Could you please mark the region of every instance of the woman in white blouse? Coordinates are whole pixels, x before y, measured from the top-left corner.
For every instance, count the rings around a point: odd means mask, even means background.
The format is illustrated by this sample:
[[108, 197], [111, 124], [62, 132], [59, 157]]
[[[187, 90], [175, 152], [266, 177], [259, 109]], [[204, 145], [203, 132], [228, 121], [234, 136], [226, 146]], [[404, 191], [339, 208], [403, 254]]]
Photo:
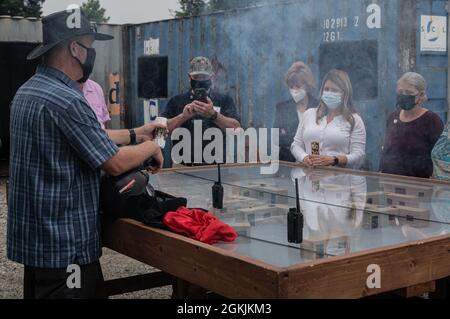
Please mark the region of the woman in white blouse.
[[321, 99], [318, 108], [306, 111], [291, 148], [292, 153], [298, 162], [301, 162], [311, 167], [337, 166], [355, 169], [359, 169], [363, 165], [365, 157], [366, 137], [366, 131], [364, 123], [361, 117], [357, 114], [353, 104], [353, 95], [351, 82], [347, 73], [340, 70], [331, 70], [324, 78], [320, 93]]

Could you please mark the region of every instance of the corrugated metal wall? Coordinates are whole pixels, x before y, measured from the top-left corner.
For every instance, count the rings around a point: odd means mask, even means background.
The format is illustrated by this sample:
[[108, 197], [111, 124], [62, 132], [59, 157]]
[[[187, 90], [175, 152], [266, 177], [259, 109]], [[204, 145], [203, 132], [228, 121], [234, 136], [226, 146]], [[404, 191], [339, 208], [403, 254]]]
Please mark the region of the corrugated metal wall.
[[[98, 58], [96, 62], [92, 78], [105, 88], [108, 88], [108, 74], [116, 72], [123, 73], [123, 59], [122, 26], [116, 25], [100, 24], [97, 31], [113, 35], [115, 39], [111, 41], [96, 41], [95, 46]], [[35, 43], [37, 45], [42, 42], [42, 25], [40, 19], [30, 18], [15, 18], [7, 16], [0, 16], [0, 42], [16, 42]]]
[[[105, 99], [108, 100], [108, 95], [110, 88], [109, 79], [109, 75], [113, 73], [118, 73], [121, 79], [122, 92], [124, 92], [123, 85], [123, 50], [122, 25], [99, 24], [98, 27], [99, 32], [110, 34], [116, 38], [112, 41], [96, 42], [95, 47], [97, 51], [97, 57], [94, 71], [91, 78], [100, 84], [104, 90], [105, 94]], [[35, 43], [37, 45], [42, 42], [42, 25], [40, 19], [30, 18], [25, 19], [18, 17], [16, 18], [4, 16], [0, 18], [0, 42], [13, 43]], [[112, 116], [111, 128], [120, 128], [122, 125], [120, 116]]]
[[42, 43], [42, 31], [41, 20], [34, 18], [29, 18], [25, 19], [20, 17], [0, 16], [0, 42], [17, 42], [38, 43]]
[[[105, 94], [105, 100], [109, 102], [109, 91], [112, 89], [109, 78], [110, 74], [118, 73], [120, 80], [120, 92], [124, 92], [123, 83], [124, 85], [123, 57], [124, 51], [122, 33], [122, 26], [116, 25], [100, 24], [102, 25], [98, 25], [98, 32], [109, 34], [115, 37], [113, 41], [96, 41], [94, 45], [97, 52], [97, 57], [93, 74], [92, 74], [91, 79], [92, 79], [100, 84], [104, 90]], [[118, 129], [124, 126], [123, 121], [121, 118], [121, 114], [113, 114], [111, 116], [110, 128]]]
[[100, 84], [106, 89], [109, 85], [108, 75], [111, 73], [123, 73], [123, 57], [122, 34], [122, 28], [118, 25], [109, 25], [103, 24], [98, 26], [98, 32], [109, 34], [115, 37], [113, 41], [95, 41], [94, 46], [97, 52], [97, 56], [94, 70], [91, 78]]
[[26, 57], [29, 52], [42, 41], [41, 22], [37, 19], [25, 19], [17, 17], [1, 16], [0, 19], [0, 75], [0, 138], [3, 144], [0, 150], [0, 159], [5, 159], [9, 157], [9, 143], [10, 137], [9, 130], [10, 112], [9, 105], [15, 94], [15, 92], [34, 72], [37, 63], [33, 61], [26, 61]]
[[[222, 67], [219, 84], [220, 88], [231, 95], [237, 103], [243, 126], [272, 127], [277, 103], [290, 97], [284, 82], [286, 71], [295, 60], [303, 60], [310, 64], [320, 85], [319, 49], [322, 44], [330, 42], [373, 40], [378, 44], [378, 96], [374, 98], [363, 98], [355, 101], [365, 121], [368, 132], [368, 159], [367, 168], [374, 170], [378, 169], [379, 156], [384, 137], [387, 116], [395, 107], [395, 88], [398, 77], [404, 71], [413, 70], [418, 62], [417, 70], [423, 71], [430, 82], [430, 107], [446, 117], [447, 104], [444, 99], [447, 87], [443, 77], [447, 70], [446, 58], [420, 56], [416, 47], [419, 34], [417, 23], [419, 12], [424, 11], [442, 15], [444, 1], [418, 0], [298, 0], [287, 4], [271, 5], [247, 10], [231, 11], [218, 14], [144, 24], [130, 27], [128, 31], [129, 41], [129, 66], [128, 101], [130, 108], [129, 118], [133, 126], [143, 124], [143, 101], [137, 98], [137, 59], [144, 54], [144, 40], [151, 38], [160, 38], [160, 54], [169, 56], [169, 92], [171, 97], [188, 89], [188, 61], [195, 56], [202, 55], [212, 58]], [[381, 9], [381, 28], [370, 28], [371, 4], [378, 4]], [[330, 26], [331, 18], [336, 20], [346, 18], [346, 27]], [[160, 100], [161, 108], [165, 107], [167, 100]], [[433, 1], [431, 9], [425, 5]]]
[[[440, 115], [445, 124], [448, 119], [448, 105], [447, 101], [448, 91], [448, 54], [422, 54], [420, 51], [420, 41], [416, 41], [416, 72], [421, 73], [427, 81], [428, 87], [427, 94], [429, 100], [426, 105], [428, 108]], [[418, 12], [423, 15], [436, 15], [441, 16], [448, 15], [446, 7], [448, 1], [441, 1], [421, 0], [418, 4]], [[416, 18], [419, 24], [420, 15]]]
[[[289, 93], [284, 83], [285, 73], [294, 60], [303, 60], [311, 65], [320, 87], [320, 48], [323, 44], [375, 40], [378, 48], [378, 95], [374, 98], [359, 98], [356, 103], [366, 123], [368, 132], [368, 168], [377, 169], [387, 116], [395, 107], [395, 86], [397, 78], [404, 72], [414, 70], [422, 73], [429, 83], [428, 95], [430, 99], [427, 106], [446, 119], [448, 110], [447, 97], [447, 81], [448, 59], [447, 54], [441, 55], [420, 54], [418, 22], [421, 14], [447, 15], [444, 0], [344, 0], [337, 2], [333, 0], [299, 0], [288, 3], [182, 19], [177, 19], [132, 26], [100, 25], [98, 30], [115, 35], [115, 40], [96, 44], [98, 57], [92, 78], [101, 84], [105, 91], [106, 99], [110, 88], [108, 76], [112, 73], [119, 73], [121, 92], [127, 96], [123, 107], [128, 109], [128, 125], [137, 126], [143, 124], [143, 101], [137, 97], [137, 59], [144, 54], [144, 41], [150, 38], [160, 38], [160, 53], [169, 57], [169, 95], [173, 96], [186, 90], [189, 84], [187, 77], [189, 60], [194, 56], [203, 55], [212, 58], [221, 71], [217, 83], [219, 88], [233, 97], [237, 105], [243, 126], [272, 127], [277, 103], [289, 99]], [[42, 41], [40, 20], [0, 17], [0, 42], [14, 42], [37, 43]], [[381, 9], [381, 28], [369, 28], [366, 21], [372, 13], [368, 9], [371, 4], [378, 4]], [[347, 18], [346, 26], [332, 28], [332, 20], [341, 20]], [[117, 115], [113, 120], [113, 128], [124, 126]], [[160, 100], [161, 109], [165, 108], [167, 100]]]

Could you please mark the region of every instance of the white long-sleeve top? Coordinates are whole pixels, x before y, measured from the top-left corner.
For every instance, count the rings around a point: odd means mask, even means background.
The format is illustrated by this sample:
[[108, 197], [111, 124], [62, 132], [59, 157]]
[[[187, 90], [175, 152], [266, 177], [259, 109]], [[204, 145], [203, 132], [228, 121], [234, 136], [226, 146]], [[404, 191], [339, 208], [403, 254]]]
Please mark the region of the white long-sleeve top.
[[[354, 175], [345, 174], [325, 176], [321, 178], [314, 177], [314, 173], [308, 172], [301, 168], [292, 169], [291, 176], [294, 183], [297, 178], [299, 181], [299, 189], [300, 203], [305, 218], [305, 224], [310, 231], [315, 232], [322, 232], [342, 230], [346, 230], [350, 232], [360, 227], [362, 223], [366, 204], [367, 182], [366, 177]], [[349, 220], [349, 214], [353, 209], [355, 212], [354, 220]]]
[[320, 120], [318, 125], [316, 120], [317, 114], [317, 109], [309, 109], [304, 113], [302, 122], [299, 127], [290, 150], [298, 162], [303, 162], [306, 157], [312, 153], [312, 143], [317, 141], [320, 145], [320, 154], [328, 156], [337, 156], [346, 155], [348, 160], [347, 168], [358, 169], [363, 165], [365, 157], [366, 141], [367, 134], [363, 120], [358, 114], [354, 114], [355, 124], [353, 131], [351, 129], [351, 124], [342, 116], [336, 116], [331, 123], [327, 123], [327, 118], [325, 117]]

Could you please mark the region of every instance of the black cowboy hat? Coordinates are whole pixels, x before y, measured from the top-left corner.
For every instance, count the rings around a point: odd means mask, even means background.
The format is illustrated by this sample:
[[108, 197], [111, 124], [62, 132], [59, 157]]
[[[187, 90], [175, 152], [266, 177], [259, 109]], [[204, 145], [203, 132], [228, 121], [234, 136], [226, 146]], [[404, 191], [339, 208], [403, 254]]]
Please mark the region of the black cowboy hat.
[[[94, 36], [95, 40], [104, 41], [114, 39], [114, 37], [110, 35], [99, 33], [97, 31], [96, 24], [91, 24], [88, 18], [78, 8], [73, 10], [70, 10], [58, 12], [45, 17], [42, 20], [43, 43], [32, 51], [27, 58], [29, 60], [35, 59], [41, 56], [59, 44], [63, 42], [79, 36], [87, 36], [91, 35]], [[76, 14], [80, 13], [79, 26], [76, 22]]]

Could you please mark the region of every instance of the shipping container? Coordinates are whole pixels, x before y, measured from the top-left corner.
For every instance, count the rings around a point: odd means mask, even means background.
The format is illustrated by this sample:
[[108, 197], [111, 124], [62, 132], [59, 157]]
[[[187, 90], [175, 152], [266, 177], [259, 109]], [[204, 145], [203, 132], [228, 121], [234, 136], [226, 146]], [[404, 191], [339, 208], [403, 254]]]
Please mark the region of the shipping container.
[[[27, 55], [37, 46], [42, 42], [42, 28], [41, 19], [4, 16], [0, 16], [0, 86], [1, 90], [0, 99], [0, 137], [2, 146], [0, 150], [0, 158], [7, 158], [9, 154], [9, 110], [10, 104], [18, 88], [30, 78], [35, 72], [36, 67], [40, 60], [30, 61], [26, 60]], [[93, 74], [91, 78], [99, 83], [103, 88], [105, 92], [105, 99], [110, 100], [110, 91], [114, 89], [110, 83], [111, 75], [117, 73], [118, 85], [113, 83], [115, 87], [119, 87], [119, 92], [124, 90], [120, 89], [123, 84], [121, 75], [122, 73], [123, 59], [122, 26], [116, 25], [111, 25], [102, 24], [98, 25], [98, 31], [113, 35], [115, 39], [111, 41], [101, 42], [96, 42], [95, 45], [98, 56]], [[111, 127], [116, 128], [120, 128], [122, 124], [121, 119], [124, 115], [118, 109], [112, 115], [112, 120]]]
[[448, 109], [447, 96], [448, 61], [447, 50], [447, 1], [415, 0], [299, 0], [205, 15], [129, 26], [125, 27], [127, 92], [128, 120], [130, 126], [141, 125], [144, 121], [144, 100], [139, 97], [139, 82], [139, 60], [148, 55], [154, 54], [168, 59], [168, 96], [160, 99], [160, 111], [164, 110], [169, 97], [185, 92], [189, 88], [188, 75], [189, 60], [196, 56], [206, 56], [212, 59], [217, 71], [216, 87], [234, 98], [244, 127], [272, 127], [274, 123], [276, 103], [289, 99], [289, 92], [284, 81], [286, 72], [291, 64], [298, 59], [312, 66], [319, 87], [324, 74], [332, 68], [339, 68], [348, 72], [352, 80], [356, 105], [365, 122], [368, 133], [366, 169], [378, 170], [380, 157], [388, 115], [395, 109], [396, 82], [404, 72], [415, 71], [423, 74], [428, 82], [428, 107], [446, 121]]
[[[293, 62], [299, 60], [306, 62], [312, 67], [319, 88], [324, 74], [333, 67], [348, 71], [352, 80], [356, 105], [364, 120], [368, 131], [366, 169], [377, 170], [388, 116], [395, 109], [396, 81], [404, 72], [415, 71], [423, 74], [428, 83], [428, 101], [426, 106], [441, 116], [444, 122], [448, 119], [448, 23], [447, 0], [294, 0], [243, 9], [226, 11], [213, 14], [134, 25], [99, 25], [99, 31], [115, 35], [114, 41], [95, 43], [98, 53], [93, 78], [102, 86], [112, 114], [112, 128], [135, 127], [144, 124], [144, 100], [138, 86], [145, 86], [139, 66], [145, 58], [156, 56], [168, 66], [168, 73], [160, 79], [166, 79], [167, 92], [159, 100], [160, 112], [164, 111], [168, 98], [188, 90], [188, 70], [190, 58], [201, 55], [211, 58], [217, 72], [215, 84], [219, 90], [231, 95], [235, 101], [243, 127], [273, 127], [276, 104], [289, 99], [289, 92], [285, 84], [286, 71]], [[38, 61], [26, 62], [25, 58], [32, 48], [42, 41], [41, 20], [16, 17], [0, 17], [0, 68], [1, 72], [0, 131], [3, 144], [2, 155], [7, 156], [9, 133], [9, 104], [18, 87], [33, 74]], [[166, 151], [166, 158], [170, 157], [170, 146]]]
[[0, 137], [2, 145], [0, 149], [0, 159], [6, 159], [9, 155], [9, 123], [10, 117], [9, 106], [18, 88], [34, 74], [37, 65], [37, 61], [26, 61], [26, 57], [29, 52], [42, 41], [41, 24], [38, 19], [25, 19], [21, 17], [0, 16], [0, 86], [1, 90], [0, 99]]

